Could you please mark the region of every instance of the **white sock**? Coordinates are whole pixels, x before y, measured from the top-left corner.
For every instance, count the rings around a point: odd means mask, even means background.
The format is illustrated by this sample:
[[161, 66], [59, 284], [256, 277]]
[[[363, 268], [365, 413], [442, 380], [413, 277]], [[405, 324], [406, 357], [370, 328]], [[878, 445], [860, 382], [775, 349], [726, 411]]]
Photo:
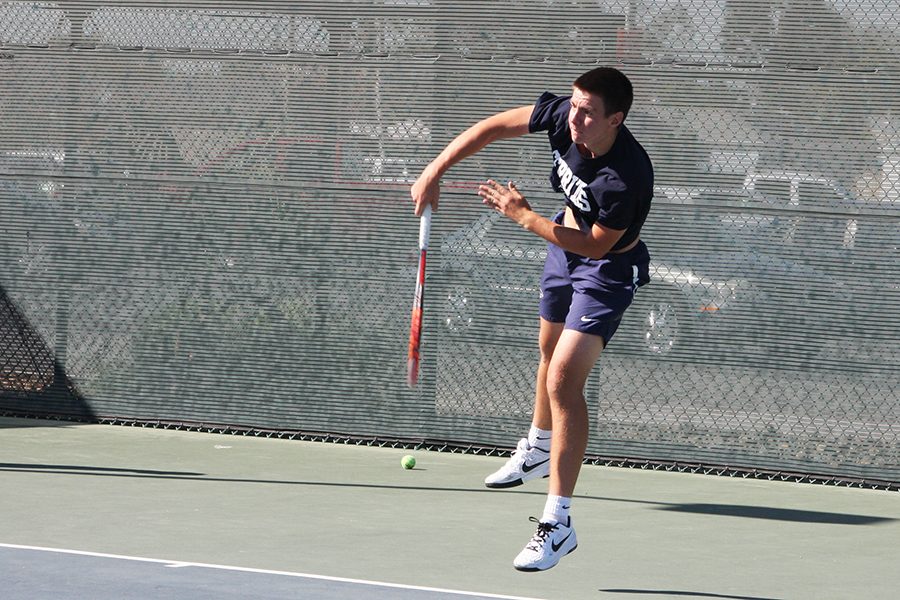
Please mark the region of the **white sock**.
[[571, 504], [571, 498], [552, 495], [548, 495], [543, 514], [540, 520], [541, 522], [560, 523], [568, 524], [569, 520], [569, 511]]
[[550, 451], [551, 437], [551, 431], [538, 428], [531, 424], [527, 439], [530, 446], [535, 447], [548, 452]]

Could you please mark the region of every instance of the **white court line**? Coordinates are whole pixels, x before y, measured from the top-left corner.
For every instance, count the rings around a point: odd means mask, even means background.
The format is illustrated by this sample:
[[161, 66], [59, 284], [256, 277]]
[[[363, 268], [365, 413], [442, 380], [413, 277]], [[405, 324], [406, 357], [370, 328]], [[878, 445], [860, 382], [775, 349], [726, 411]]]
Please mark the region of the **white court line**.
[[176, 568], [193, 567], [260, 574], [284, 576], [391, 588], [468, 596], [473, 596], [503, 600], [542, 600], [535, 598], [463, 591], [365, 580], [303, 573], [212, 564], [129, 556], [76, 550], [1, 543], [0, 548], [5, 548], [36, 551], [92, 557], [161, 564], [170, 567]]

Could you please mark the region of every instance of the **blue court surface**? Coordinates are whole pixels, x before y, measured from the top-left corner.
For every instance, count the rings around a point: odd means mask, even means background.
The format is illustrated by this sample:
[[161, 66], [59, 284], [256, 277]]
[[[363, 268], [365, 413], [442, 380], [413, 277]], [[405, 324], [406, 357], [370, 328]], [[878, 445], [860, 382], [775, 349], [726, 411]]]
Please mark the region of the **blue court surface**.
[[35, 600], [41, 598], [136, 598], [151, 599], [190, 598], [196, 600], [245, 599], [250, 598], [281, 599], [312, 598], [324, 600], [345, 600], [351, 598], [377, 598], [387, 600], [447, 600], [462, 599], [483, 600], [503, 598], [514, 600], [515, 596], [491, 595], [305, 574], [180, 562], [53, 549], [6, 545], [0, 545], [0, 578], [4, 583], [3, 598], [7, 600]]
[[[818, 485], [588, 466], [583, 469], [571, 510], [580, 546], [553, 569], [543, 573], [518, 573], [511, 561], [534, 532], [528, 516], [540, 514], [546, 492], [546, 479], [509, 490], [486, 490], [482, 478], [503, 463], [502, 458], [138, 428], [5, 419], [0, 420], [0, 596], [3, 600], [163, 598], [216, 599], [385, 599], [526, 598], [550, 600], [656, 600], [679, 599], [774, 600], [896, 600], [900, 586], [900, 493]], [[416, 469], [402, 470], [399, 459], [410, 452], [419, 460]]]

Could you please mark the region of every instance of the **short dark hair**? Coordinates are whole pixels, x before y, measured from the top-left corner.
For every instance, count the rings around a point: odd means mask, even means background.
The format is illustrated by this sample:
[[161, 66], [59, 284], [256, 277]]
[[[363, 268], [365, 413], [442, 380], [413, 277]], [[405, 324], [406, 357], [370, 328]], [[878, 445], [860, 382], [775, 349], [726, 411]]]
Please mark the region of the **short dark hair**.
[[600, 67], [589, 71], [578, 77], [573, 84], [574, 87], [602, 98], [608, 116], [617, 112], [622, 112], [626, 118], [633, 102], [633, 87], [627, 76], [617, 69], [610, 67]]

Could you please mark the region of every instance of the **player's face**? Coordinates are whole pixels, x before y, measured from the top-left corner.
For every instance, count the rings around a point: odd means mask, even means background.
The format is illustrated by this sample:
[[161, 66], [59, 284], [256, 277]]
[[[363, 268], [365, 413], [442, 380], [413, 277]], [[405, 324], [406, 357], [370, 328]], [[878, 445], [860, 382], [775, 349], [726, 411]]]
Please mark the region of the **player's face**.
[[605, 106], [601, 97], [579, 89], [575, 86], [571, 100], [571, 107], [568, 117], [568, 121], [573, 142], [584, 145], [589, 149], [604, 147], [609, 140], [614, 138], [618, 127], [622, 122], [624, 115], [620, 112], [605, 116]]

